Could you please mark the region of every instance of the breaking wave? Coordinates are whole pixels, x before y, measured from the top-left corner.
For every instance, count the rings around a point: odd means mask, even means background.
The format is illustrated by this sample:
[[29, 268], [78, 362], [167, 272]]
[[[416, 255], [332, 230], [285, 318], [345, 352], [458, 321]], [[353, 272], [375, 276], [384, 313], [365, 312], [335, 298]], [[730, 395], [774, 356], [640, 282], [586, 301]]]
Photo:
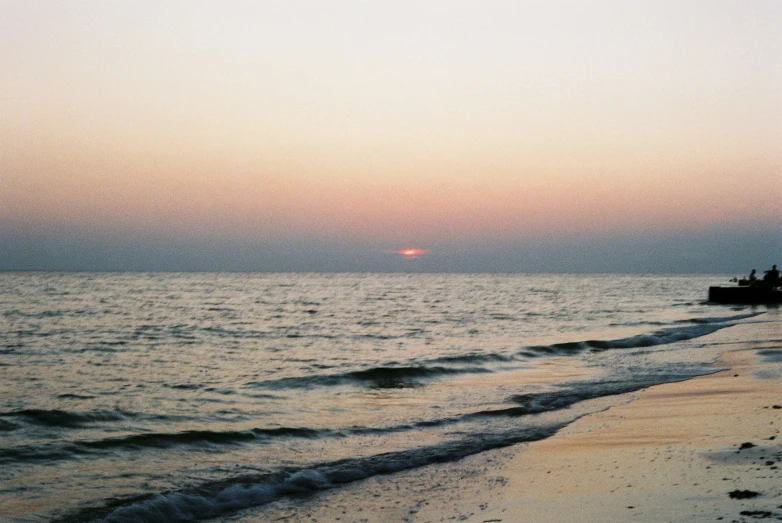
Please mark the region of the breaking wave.
[[513, 430], [497, 434], [476, 434], [464, 439], [439, 445], [320, 464], [309, 468], [288, 470], [266, 474], [238, 476], [213, 483], [205, 483], [193, 488], [167, 492], [154, 496], [109, 500], [104, 507], [86, 509], [65, 516], [56, 521], [69, 522], [99, 520], [120, 523], [135, 521], [160, 522], [192, 521], [210, 518], [247, 508], [262, 505], [284, 496], [314, 492], [379, 475], [388, 474], [432, 464], [454, 461], [473, 454], [522, 442], [537, 441], [551, 436], [567, 424], [560, 423], [547, 426]]
[[[317, 464], [304, 468], [295, 468], [255, 475], [243, 475], [186, 489], [165, 492], [152, 496], [107, 500], [104, 506], [87, 508], [63, 517], [58, 521], [67, 522], [98, 520], [120, 523], [135, 521], [156, 522], [201, 520], [265, 504], [285, 496], [321, 491], [374, 476], [393, 473], [437, 463], [450, 462], [491, 449], [548, 438], [580, 416], [574, 413], [569, 419], [540, 426], [518, 426], [496, 430], [477, 430], [468, 432], [458, 439], [431, 446]], [[376, 428], [350, 428], [341, 433], [303, 429], [281, 429], [275, 432], [256, 430], [240, 434], [205, 435], [207, 440], [244, 441], [263, 435], [300, 437], [338, 436], [348, 434], [410, 430], [493, 418], [516, 417], [566, 409], [581, 401], [636, 391], [659, 383], [683, 380], [704, 373], [704, 369], [692, 367], [677, 374], [648, 375], [629, 381], [602, 381], [571, 384], [550, 392], [516, 395], [507, 399], [516, 405], [507, 408], [474, 412], [463, 415], [396, 427]], [[181, 435], [168, 435], [172, 439], [203, 438], [204, 434], [186, 433]]]

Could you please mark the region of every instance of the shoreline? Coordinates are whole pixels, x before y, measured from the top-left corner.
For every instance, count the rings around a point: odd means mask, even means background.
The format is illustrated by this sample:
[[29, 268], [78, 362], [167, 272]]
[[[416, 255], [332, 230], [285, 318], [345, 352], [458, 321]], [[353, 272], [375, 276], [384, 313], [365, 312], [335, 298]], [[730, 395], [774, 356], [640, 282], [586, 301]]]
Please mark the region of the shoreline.
[[[590, 522], [607, 521], [669, 522], [682, 521], [749, 521], [754, 518], [782, 520], [782, 442], [780, 438], [782, 389], [779, 383], [763, 383], [753, 375], [761, 366], [745, 357], [749, 354], [730, 353], [730, 370], [684, 382], [656, 386], [639, 393], [634, 400], [577, 421], [552, 438], [530, 444], [529, 449], [516, 454], [506, 466], [508, 480], [501, 491], [460, 506], [458, 520], [471, 522], [574, 521]], [[439, 521], [427, 511], [421, 515], [424, 520]], [[468, 511], [471, 504], [483, 509]]]
[[[764, 361], [757, 353], [760, 348], [779, 347], [779, 322], [764, 324], [742, 324], [731, 328], [745, 330], [747, 340], [758, 328], [766, 330], [764, 338], [778, 343], [738, 348], [724, 353], [720, 362], [727, 370], [681, 382], [658, 385], [633, 394], [630, 401], [579, 419], [552, 437], [521, 448], [503, 468], [507, 480], [501, 488], [459, 505], [455, 520], [474, 522], [573, 522], [630, 521], [645, 522], [782, 520], [782, 371], [779, 364]], [[429, 508], [414, 521], [441, 521]]]
[[[632, 521], [648, 523], [690, 521], [749, 522], [759, 520], [782, 520], [782, 329], [778, 313], [771, 312], [769, 321], [733, 325], [729, 337], [715, 335], [713, 343], [734, 345], [722, 353], [720, 363], [726, 370], [684, 381], [658, 385], [619, 397], [612, 406], [577, 420], [547, 439], [480, 453], [454, 463], [441, 464], [374, 478], [306, 498], [281, 500], [259, 510], [240, 513], [224, 521], [395, 522], [425, 523], [460, 521], [473, 523], [578, 522]], [[766, 361], [757, 354], [761, 350], [775, 350], [775, 361]]]

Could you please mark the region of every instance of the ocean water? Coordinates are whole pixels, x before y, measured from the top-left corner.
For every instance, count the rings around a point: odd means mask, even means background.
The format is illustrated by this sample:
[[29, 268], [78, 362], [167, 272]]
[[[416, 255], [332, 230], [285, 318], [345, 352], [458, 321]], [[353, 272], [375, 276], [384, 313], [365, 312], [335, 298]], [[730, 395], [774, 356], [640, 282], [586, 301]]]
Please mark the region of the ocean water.
[[378, 274], [88, 273], [0, 273], [0, 514], [9, 521], [186, 521], [223, 518], [292, 495], [336, 488], [365, 478], [458, 459], [490, 449], [545, 438], [589, 411], [594, 400], [712, 372], [723, 348], [709, 342], [709, 334], [739, 322], [757, 321], [767, 309], [706, 304], [707, 286], [727, 282], [727, 276], [697, 276]]

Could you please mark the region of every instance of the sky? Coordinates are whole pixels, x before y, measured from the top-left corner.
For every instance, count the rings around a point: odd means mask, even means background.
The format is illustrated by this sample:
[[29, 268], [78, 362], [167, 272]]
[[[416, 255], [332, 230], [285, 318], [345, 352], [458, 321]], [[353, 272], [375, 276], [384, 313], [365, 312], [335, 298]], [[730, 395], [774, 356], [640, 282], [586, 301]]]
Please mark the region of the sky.
[[575, 1], [343, 0], [227, 1], [0, 0], [0, 270], [127, 270], [625, 272], [744, 273], [782, 262], [782, 5], [778, 0]]

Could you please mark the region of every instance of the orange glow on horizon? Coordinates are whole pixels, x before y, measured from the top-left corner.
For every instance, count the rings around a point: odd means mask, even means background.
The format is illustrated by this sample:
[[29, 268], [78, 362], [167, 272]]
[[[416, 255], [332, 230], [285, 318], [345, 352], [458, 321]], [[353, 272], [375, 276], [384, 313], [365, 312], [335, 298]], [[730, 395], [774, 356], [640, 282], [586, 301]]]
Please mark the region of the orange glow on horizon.
[[421, 256], [426, 255], [429, 251], [425, 249], [413, 248], [409, 248], [405, 249], [397, 250], [391, 252], [402, 255], [406, 260], [411, 261], [416, 259]]
[[778, 16], [773, 2], [749, 10], [740, 2], [707, 12], [656, 3], [635, 3], [619, 13], [607, 6], [565, 12], [545, 2], [534, 8], [523, 2], [451, 9], [436, 0], [414, 18], [402, 7], [336, 1], [356, 17], [333, 16], [339, 9], [314, 6], [306, 11], [286, 2], [272, 9], [262, 3], [228, 9], [213, 1], [183, 18], [177, 7], [143, 1], [131, 3], [96, 3], [96, 9], [31, 2], [0, 3], [0, 29], [11, 43], [0, 55], [0, 66], [16, 74], [0, 77], [0, 219], [0, 229], [34, 228], [180, 237], [234, 238], [251, 243], [272, 237], [298, 243], [361, 242], [412, 261], [428, 251], [397, 246], [512, 242], [532, 237], [638, 234], [735, 226], [748, 230], [775, 227], [782, 221], [782, 150], [777, 139], [782, 108], [775, 81], [777, 32], [769, 17]]

